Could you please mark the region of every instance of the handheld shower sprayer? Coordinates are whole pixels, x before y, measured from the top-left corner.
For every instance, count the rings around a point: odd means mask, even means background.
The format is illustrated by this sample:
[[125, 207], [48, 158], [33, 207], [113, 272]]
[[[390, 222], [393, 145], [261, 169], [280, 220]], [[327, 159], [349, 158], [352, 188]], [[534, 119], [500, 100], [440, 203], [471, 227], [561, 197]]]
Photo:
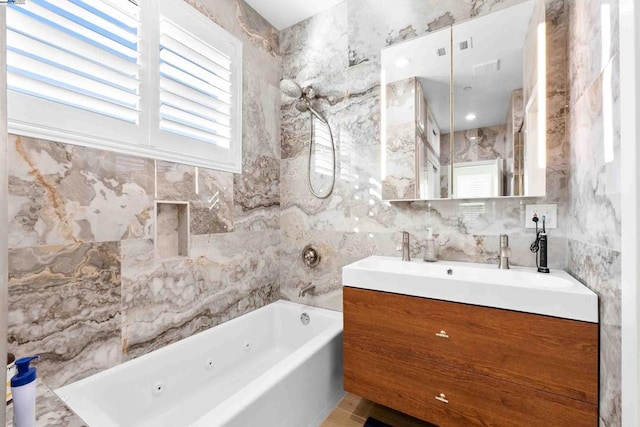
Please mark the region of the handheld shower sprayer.
[[[312, 105], [312, 101], [316, 95], [315, 89], [310, 85], [303, 88], [293, 80], [289, 79], [282, 79], [280, 82], [280, 88], [285, 96], [296, 99], [294, 106], [300, 112], [309, 112], [311, 119], [311, 127], [309, 149], [307, 175], [307, 181], [308, 187], [313, 196], [322, 199], [326, 199], [332, 194], [335, 183], [336, 169], [336, 160], [335, 145], [332, 131], [327, 119], [322, 116]], [[311, 160], [313, 152], [314, 138], [314, 133], [313, 118], [315, 118], [326, 126], [330, 138], [332, 154], [332, 176], [330, 186], [326, 194], [322, 195], [316, 192], [311, 183]]]

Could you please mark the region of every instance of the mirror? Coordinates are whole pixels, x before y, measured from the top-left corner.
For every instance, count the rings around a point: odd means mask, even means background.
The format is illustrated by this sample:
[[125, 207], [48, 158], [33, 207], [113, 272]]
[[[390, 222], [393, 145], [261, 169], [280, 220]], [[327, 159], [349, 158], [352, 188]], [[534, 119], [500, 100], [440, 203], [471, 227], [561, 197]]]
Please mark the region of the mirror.
[[382, 51], [382, 80], [383, 84], [382, 99], [382, 139], [382, 196], [384, 200], [405, 200], [449, 198], [447, 165], [450, 153], [441, 151], [441, 140], [449, 132], [450, 111], [451, 57], [445, 53], [450, 51], [451, 39], [450, 27], [422, 37], [398, 44]]
[[405, 200], [449, 198], [487, 198], [509, 196], [544, 196], [546, 189], [546, 63], [544, 19], [544, 1], [531, 0], [383, 49], [381, 58], [382, 102], [382, 195], [384, 200]]

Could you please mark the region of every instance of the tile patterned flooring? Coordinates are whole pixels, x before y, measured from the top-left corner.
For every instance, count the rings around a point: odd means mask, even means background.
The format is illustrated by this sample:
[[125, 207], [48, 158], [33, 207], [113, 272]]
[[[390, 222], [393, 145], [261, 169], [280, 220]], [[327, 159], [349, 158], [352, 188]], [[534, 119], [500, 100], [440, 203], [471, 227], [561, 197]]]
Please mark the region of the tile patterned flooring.
[[332, 413], [328, 417], [324, 422], [321, 427], [362, 427], [369, 416], [373, 417], [377, 420], [395, 427], [436, 427], [432, 425], [394, 410], [375, 403], [350, 393], [348, 393], [339, 403]]

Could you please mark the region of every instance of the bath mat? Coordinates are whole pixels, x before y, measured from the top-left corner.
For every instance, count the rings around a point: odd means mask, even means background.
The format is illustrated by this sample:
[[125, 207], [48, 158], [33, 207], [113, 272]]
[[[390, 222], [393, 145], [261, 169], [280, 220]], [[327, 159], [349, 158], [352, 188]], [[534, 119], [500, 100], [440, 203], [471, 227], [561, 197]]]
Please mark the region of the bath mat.
[[382, 422], [375, 419], [371, 417], [368, 417], [363, 426], [364, 427], [393, 427], [390, 425]]

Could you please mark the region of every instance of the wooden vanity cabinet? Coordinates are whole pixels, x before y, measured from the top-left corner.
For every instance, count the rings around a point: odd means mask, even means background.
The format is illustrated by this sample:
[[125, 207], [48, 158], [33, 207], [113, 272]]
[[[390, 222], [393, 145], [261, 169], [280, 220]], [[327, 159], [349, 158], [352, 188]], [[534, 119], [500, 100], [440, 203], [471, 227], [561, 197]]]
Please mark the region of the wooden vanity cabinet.
[[598, 422], [598, 324], [505, 310], [355, 288], [344, 286], [344, 386], [348, 391], [440, 426], [596, 426]]

